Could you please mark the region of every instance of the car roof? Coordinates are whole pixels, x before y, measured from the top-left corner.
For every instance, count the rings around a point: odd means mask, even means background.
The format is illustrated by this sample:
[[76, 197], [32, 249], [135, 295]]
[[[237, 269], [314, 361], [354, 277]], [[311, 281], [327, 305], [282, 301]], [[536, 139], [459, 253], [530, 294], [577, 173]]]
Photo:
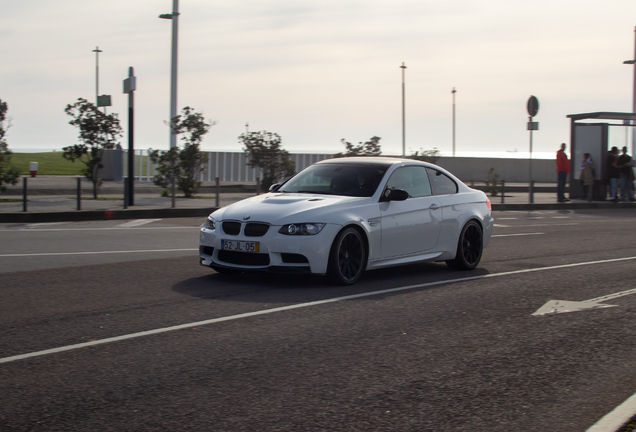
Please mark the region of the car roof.
[[364, 157], [348, 157], [327, 159], [317, 162], [317, 164], [348, 164], [355, 163], [353, 164], [372, 165], [379, 165], [390, 166], [398, 163], [411, 162], [422, 162], [420, 161], [391, 157], [384, 157], [366, 156]]

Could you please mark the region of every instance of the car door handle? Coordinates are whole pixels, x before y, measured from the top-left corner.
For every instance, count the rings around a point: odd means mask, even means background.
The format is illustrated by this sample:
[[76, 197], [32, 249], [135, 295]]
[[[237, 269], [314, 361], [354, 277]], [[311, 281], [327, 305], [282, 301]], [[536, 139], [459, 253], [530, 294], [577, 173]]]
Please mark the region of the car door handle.
[[429, 209], [435, 210], [440, 208], [440, 205], [436, 203], [432, 203], [429, 207]]

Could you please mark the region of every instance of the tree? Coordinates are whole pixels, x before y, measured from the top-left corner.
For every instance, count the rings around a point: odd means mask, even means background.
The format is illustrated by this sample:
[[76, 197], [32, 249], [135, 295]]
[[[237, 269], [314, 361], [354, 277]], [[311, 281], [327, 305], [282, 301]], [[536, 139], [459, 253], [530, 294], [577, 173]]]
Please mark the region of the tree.
[[106, 114], [102, 112], [93, 104], [82, 98], [78, 98], [76, 103], [67, 105], [65, 112], [74, 119], [68, 123], [79, 128], [79, 144], [63, 147], [63, 157], [72, 162], [79, 161], [86, 166], [80, 171], [93, 183], [93, 197], [97, 199], [97, 190], [103, 181], [98, 174], [103, 165], [101, 156], [103, 150], [112, 149], [119, 143], [118, 138], [122, 135], [122, 131], [117, 114]]
[[295, 163], [289, 159], [289, 153], [281, 147], [281, 138], [278, 134], [265, 131], [259, 132], [248, 132], [239, 136], [239, 141], [244, 145], [243, 149], [249, 159], [248, 165], [254, 168], [258, 168], [262, 170], [263, 176], [261, 184], [264, 189], [269, 189], [270, 186], [280, 179], [293, 175], [295, 171]]
[[346, 148], [346, 153], [338, 153], [333, 157], [342, 157], [365, 156], [381, 156], [381, 150], [379, 142], [381, 138], [374, 135], [371, 139], [364, 143], [360, 142], [357, 146], [353, 145], [349, 142], [348, 142], [343, 138], [341, 142]]
[[441, 156], [441, 152], [437, 148], [433, 148], [433, 150], [419, 150], [407, 157], [409, 159], [413, 159], [427, 162], [432, 163], [436, 163], [440, 156]]
[[7, 103], [0, 100], [0, 193], [6, 190], [5, 184], [15, 185], [18, 181], [20, 172], [18, 168], [11, 166], [12, 152], [8, 147], [4, 137], [9, 126], [5, 122], [8, 109]]
[[208, 156], [200, 150], [200, 144], [205, 134], [215, 122], [207, 123], [201, 113], [195, 112], [193, 108], [187, 106], [182, 110], [182, 114], [174, 117], [171, 122], [172, 133], [185, 135], [180, 139], [185, 142], [182, 150], [177, 146], [167, 151], [154, 150], [150, 152], [150, 158], [157, 166], [159, 174], [155, 176], [154, 183], [165, 188], [175, 181], [179, 190], [183, 192], [186, 198], [191, 198], [198, 190], [202, 183], [197, 177], [205, 168], [204, 164], [208, 161]]

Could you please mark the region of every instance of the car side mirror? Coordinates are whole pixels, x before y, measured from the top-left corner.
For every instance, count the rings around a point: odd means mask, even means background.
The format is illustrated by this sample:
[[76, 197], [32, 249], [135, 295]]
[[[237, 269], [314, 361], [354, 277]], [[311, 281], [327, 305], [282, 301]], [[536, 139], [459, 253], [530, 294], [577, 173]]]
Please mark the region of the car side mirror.
[[409, 194], [405, 190], [399, 189], [386, 189], [383, 194], [381, 201], [403, 201], [409, 198]]
[[275, 183], [277, 184], [272, 184], [269, 188], [269, 192], [273, 192], [279, 189], [282, 184], [280, 183]]

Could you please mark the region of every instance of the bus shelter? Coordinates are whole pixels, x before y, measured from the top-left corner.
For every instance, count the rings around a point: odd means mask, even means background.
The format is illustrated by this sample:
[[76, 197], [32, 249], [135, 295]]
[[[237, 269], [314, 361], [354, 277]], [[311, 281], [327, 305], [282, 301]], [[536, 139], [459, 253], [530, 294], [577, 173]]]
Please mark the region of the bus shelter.
[[616, 146], [619, 150], [624, 146], [633, 150], [633, 142], [632, 129], [636, 124], [636, 113], [604, 112], [596, 112], [594, 113], [572, 114], [566, 116], [571, 119], [570, 148], [571, 158], [570, 162], [569, 189], [570, 198], [581, 198], [583, 194], [583, 187], [580, 180], [582, 162], [584, 153], [589, 153], [594, 161], [594, 183], [592, 196], [594, 200], [606, 200], [608, 186], [606, 182], [608, 152], [611, 147]]

